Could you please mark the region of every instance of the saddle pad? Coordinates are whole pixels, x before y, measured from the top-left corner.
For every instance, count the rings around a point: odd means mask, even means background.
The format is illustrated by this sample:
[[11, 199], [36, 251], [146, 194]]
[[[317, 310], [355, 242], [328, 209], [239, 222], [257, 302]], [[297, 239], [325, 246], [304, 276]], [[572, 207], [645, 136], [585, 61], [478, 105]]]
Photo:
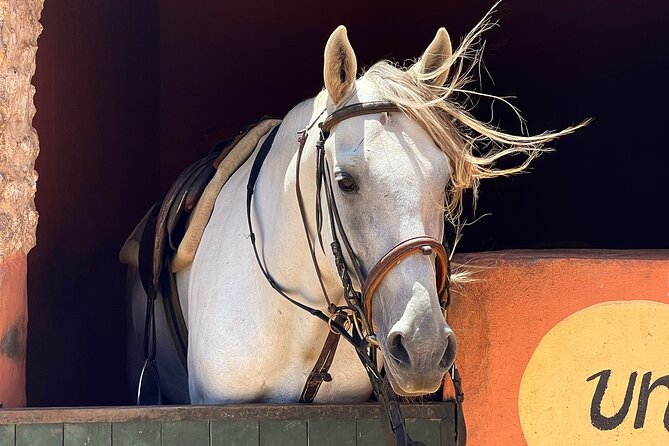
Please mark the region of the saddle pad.
[[212, 179], [207, 186], [192, 212], [186, 232], [172, 260], [171, 268], [173, 273], [182, 270], [192, 263], [205, 228], [213, 211], [216, 200], [221, 190], [227, 181], [236, 171], [253, 153], [261, 138], [281, 121], [277, 119], [267, 119], [259, 123], [240, 139], [227, 156], [221, 160]]

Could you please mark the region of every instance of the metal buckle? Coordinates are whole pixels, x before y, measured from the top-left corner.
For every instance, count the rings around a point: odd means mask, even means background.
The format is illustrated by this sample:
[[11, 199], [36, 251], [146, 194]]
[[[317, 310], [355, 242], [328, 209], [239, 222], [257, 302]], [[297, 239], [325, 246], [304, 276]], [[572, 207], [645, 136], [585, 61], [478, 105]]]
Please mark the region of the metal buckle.
[[421, 247], [421, 251], [423, 255], [430, 255], [434, 252], [433, 251], [432, 247], [428, 245], [425, 245]]

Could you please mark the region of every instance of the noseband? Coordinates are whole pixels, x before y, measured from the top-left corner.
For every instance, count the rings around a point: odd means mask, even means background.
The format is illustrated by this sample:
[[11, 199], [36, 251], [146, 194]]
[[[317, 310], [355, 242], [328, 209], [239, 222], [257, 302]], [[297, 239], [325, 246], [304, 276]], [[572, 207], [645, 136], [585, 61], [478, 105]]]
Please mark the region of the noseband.
[[443, 295], [448, 289], [448, 269], [449, 262], [446, 250], [442, 244], [432, 237], [426, 236], [421, 236], [405, 240], [394, 247], [373, 267], [363, 285], [362, 292], [365, 314], [368, 320], [370, 327], [372, 327], [372, 299], [377, 288], [388, 273], [403, 260], [412, 255], [419, 253], [425, 255], [435, 254], [436, 262], [436, 279], [438, 294], [440, 301], [443, 301]]

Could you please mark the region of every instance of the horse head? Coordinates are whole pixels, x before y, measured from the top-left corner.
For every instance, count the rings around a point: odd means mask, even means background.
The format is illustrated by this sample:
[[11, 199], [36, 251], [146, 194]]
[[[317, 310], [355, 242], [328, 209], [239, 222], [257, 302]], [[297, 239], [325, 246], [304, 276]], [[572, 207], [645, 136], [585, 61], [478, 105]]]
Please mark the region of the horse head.
[[[374, 113], [348, 118], [338, 123], [325, 143], [325, 152], [333, 184], [334, 197], [343, 226], [364, 277], [395, 246], [406, 240], [424, 236], [441, 241], [444, 233], [444, 206], [452, 170], [451, 160], [424, 128], [406, 113]], [[445, 373], [453, 364], [457, 349], [455, 336], [444, 317], [435, 280], [435, 264], [433, 258], [416, 251], [393, 266], [381, 280], [371, 300], [371, 327], [376, 334], [391, 384], [398, 394], [409, 396], [434, 392], [439, 388]], [[396, 79], [383, 79], [379, 63], [358, 80], [355, 55], [347, 37], [345, 28], [340, 26], [331, 36], [326, 46], [324, 73], [329, 114], [345, 105], [389, 100], [383, 88], [409, 86], [424, 77], [422, 88], [441, 88], [448, 77], [447, 62], [452, 55], [450, 39], [445, 29], [441, 28], [423, 56], [409, 71], [399, 70], [387, 65], [388, 73]]]

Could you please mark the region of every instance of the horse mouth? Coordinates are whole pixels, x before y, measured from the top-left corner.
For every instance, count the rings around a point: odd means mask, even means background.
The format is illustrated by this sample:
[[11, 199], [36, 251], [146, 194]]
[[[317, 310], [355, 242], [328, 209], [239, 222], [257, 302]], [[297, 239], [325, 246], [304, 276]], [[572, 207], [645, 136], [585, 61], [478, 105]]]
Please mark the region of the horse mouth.
[[412, 376], [398, 377], [396, 372], [394, 373], [387, 366], [387, 376], [392, 389], [398, 396], [411, 398], [428, 395], [434, 393], [439, 390], [443, 382], [444, 374], [441, 374], [438, 379], [435, 379], [419, 372]]

